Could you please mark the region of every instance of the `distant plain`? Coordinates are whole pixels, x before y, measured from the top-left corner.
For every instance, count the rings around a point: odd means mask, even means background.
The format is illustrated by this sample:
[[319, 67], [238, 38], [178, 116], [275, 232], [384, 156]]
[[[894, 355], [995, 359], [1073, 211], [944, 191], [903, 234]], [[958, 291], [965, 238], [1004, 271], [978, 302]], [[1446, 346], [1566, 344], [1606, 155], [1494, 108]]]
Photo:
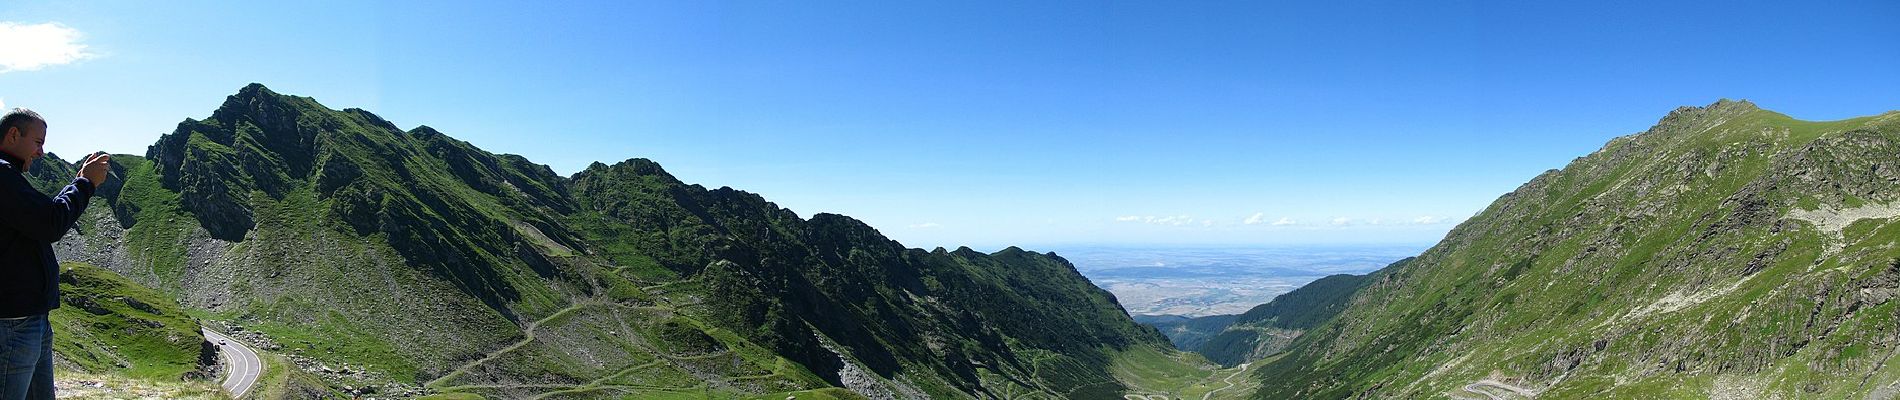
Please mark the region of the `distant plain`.
[[1240, 313], [1321, 277], [1336, 274], [1364, 274], [1423, 251], [1426, 246], [1385, 245], [1378, 246], [1276, 247], [1137, 247], [1091, 246], [1058, 247], [1053, 250], [1073, 263], [1079, 271], [1097, 285], [1113, 293], [1131, 315], [1177, 315], [1191, 317]]

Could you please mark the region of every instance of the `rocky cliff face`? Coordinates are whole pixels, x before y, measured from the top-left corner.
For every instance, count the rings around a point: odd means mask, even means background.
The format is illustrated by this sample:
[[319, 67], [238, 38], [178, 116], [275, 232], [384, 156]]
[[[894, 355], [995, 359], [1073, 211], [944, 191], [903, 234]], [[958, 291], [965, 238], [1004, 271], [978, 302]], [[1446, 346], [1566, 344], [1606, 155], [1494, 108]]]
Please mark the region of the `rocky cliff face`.
[[254, 83], [230, 97], [209, 119], [183, 121], [142, 156], [114, 156], [118, 176], [85, 217], [89, 231], [60, 245], [62, 259], [91, 262], [179, 298], [181, 303], [265, 335], [282, 353], [351, 372], [324, 375], [332, 385], [389, 391], [428, 390], [517, 398], [555, 391], [624, 397], [675, 395], [732, 396], [843, 386], [872, 397], [963, 398], [1029, 393], [1082, 398], [1116, 397], [1125, 389], [1108, 368], [1120, 348], [1164, 346], [1162, 336], [1131, 321], [1111, 295], [1091, 285], [1062, 257], [1012, 248], [999, 252], [906, 249], [860, 221], [828, 213], [805, 218], [745, 191], [685, 184], [648, 160], [595, 165], [567, 178], [518, 156], [489, 153], [425, 126], [405, 131], [365, 110], [330, 110], [310, 98], [282, 95]]
[[1296, 339], [1285, 355], [1256, 369], [1261, 398], [1478, 396], [1485, 391], [1516, 390], [1551, 398], [1756, 397], [1891, 397], [1900, 372], [1885, 366], [1897, 349], [1894, 294], [1900, 271], [1900, 225], [1894, 225], [1900, 190], [1900, 113], [1828, 122], [1800, 121], [1741, 102], [1725, 100], [1708, 106], [1679, 108], [1646, 132], [1613, 140], [1599, 151], [1541, 175], [1504, 196], [1413, 261], [1372, 274], [1341, 314]]

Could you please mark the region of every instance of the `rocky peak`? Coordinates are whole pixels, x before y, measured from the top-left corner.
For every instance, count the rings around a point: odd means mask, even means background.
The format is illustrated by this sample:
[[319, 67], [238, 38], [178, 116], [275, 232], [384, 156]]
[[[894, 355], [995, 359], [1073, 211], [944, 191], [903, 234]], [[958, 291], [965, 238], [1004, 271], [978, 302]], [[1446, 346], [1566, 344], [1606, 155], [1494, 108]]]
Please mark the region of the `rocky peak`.
[[347, 108], [343, 110], [344, 113], [354, 115], [368, 122], [370, 125], [392, 131], [402, 131], [395, 124], [369, 111], [358, 108]]
[[213, 114], [212, 119], [228, 122], [237, 119], [269, 120], [279, 116], [279, 111], [285, 111], [284, 96], [276, 93], [259, 83], [252, 83], [242, 88], [236, 93], [227, 97], [225, 101]]
[[636, 173], [644, 175], [669, 175], [660, 164], [651, 160], [643, 158], [635, 158], [627, 161]]
[[409, 135], [421, 138], [440, 136], [445, 136], [443, 133], [427, 125], [422, 125], [407, 132]]
[[274, 97], [279, 95], [276, 92], [272, 91], [260, 83], [253, 82], [241, 88], [237, 93], [230, 97], [254, 98], [265, 97]]
[[1761, 109], [1757, 105], [1746, 99], [1732, 100], [1723, 97], [1716, 102], [1704, 107], [1704, 109], [1714, 112], [1742, 112], [1758, 110]]
[[1723, 98], [1709, 105], [1701, 107], [1687, 106], [1679, 107], [1671, 112], [1658, 122], [1657, 126], [1669, 126], [1687, 124], [1696, 124], [1700, 122], [1719, 121], [1738, 115], [1761, 110], [1758, 106], [1747, 100], [1732, 100]]
[[597, 162], [590, 165], [585, 172], [601, 173], [606, 172], [624, 173], [629, 172], [636, 176], [657, 176], [664, 177], [669, 180], [673, 180], [672, 176], [658, 163], [645, 158], [632, 158], [609, 166]]
[[586, 186], [588, 181], [598, 183], [621, 181], [650, 181], [658, 184], [662, 187], [677, 187], [698, 188], [698, 185], [687, 185], [665, 171], [658, 163], [642, 158], [633, 158], [610, 165], [597, 162], [591, 164], [585, 169], [570, 176], [567, 180]]
[[[809, 221], [810, 229], [816, 233], [821, 232], [825, 233], [838, 234], [845, 236], [858, 243], [887, 242], [888, 240], [874, 227], [858, 219], [848, 216], [831, 213], [815, 213]], [[788, 213], [791, 210], [777, 209], [781, 212]]]

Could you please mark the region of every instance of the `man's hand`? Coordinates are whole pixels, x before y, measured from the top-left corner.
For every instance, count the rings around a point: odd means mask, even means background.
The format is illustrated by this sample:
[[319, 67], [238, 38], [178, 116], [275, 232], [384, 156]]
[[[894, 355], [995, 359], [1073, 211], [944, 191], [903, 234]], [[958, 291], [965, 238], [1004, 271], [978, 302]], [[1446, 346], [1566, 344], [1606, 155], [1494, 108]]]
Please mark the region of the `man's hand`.
[[82, 162], [79, 175], [85, 178], [92, 183], [95, 189], [104, 182], [104, 180], [110, 167], [109, 162], [110, 156], [103, 152], [98, 152], [90, 155]]

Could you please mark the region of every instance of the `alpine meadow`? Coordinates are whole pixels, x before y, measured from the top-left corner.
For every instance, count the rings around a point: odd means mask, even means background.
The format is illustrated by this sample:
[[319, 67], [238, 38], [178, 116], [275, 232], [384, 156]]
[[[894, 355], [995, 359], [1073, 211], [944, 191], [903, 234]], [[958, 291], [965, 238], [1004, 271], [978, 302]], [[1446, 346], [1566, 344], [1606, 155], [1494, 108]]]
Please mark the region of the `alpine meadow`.
[[1900, 2], [1399, 2], [1002, 2], [468, 1], [178, 2], [11, 0], [0, 11], [0, 399], [849, 400], [1900, 399], [1900, 50]]

